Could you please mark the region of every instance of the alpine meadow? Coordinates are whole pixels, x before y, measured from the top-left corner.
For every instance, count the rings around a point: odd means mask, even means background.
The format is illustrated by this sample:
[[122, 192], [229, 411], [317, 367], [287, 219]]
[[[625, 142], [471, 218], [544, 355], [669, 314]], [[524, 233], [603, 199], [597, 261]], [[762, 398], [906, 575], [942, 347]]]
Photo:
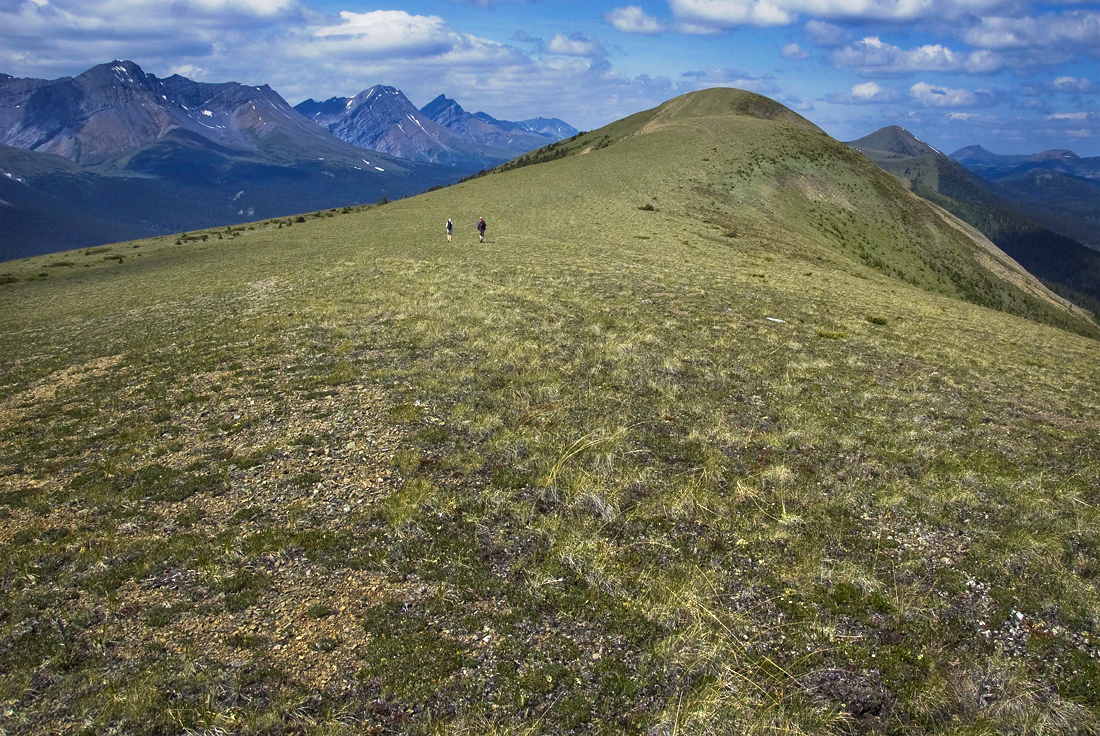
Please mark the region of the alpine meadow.
[[[1100, 332], [1094, 316], [1053, 294], [978, 233], [785, 107], [749, 92], [711, 88], [524, 155], [483, 175], [415, 197], [0, 263], [0, 734], [260, 734], [1086, 734], [1100, 731]], [[473, 229], [479, 215], [489, 223], [484, 244]]]

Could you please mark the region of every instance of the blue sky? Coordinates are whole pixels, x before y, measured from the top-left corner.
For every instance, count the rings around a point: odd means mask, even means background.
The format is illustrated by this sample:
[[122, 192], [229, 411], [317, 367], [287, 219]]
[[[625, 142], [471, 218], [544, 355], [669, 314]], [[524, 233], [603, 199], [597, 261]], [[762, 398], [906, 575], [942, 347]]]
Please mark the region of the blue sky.
[[420, 107], [442, 92], [472, 111], [483, 110], [499, 118], [559, 117], [581, 129], [592, 129], [685, 92], [711, 86], [732, 86], [757, 91], [792, 107], [843, 141], [891, 124], [901, 125], [946, 153], [975, 142], [1002, 154], [1068, 148], [1082, 155], [1100, 156], [1100, 2], [1035, 3], [1024, 0], [411, 0], [387, 3], [331, 0], [0, 0], [0, 73], [48, 78], [78, 74], [91, 66], [118, 58], [133, 60], [158, 77], [178, 73], [200, 81], [269, 84], [294, 104], [308, 97], [350, 96], [378, 82], [399, 87]]

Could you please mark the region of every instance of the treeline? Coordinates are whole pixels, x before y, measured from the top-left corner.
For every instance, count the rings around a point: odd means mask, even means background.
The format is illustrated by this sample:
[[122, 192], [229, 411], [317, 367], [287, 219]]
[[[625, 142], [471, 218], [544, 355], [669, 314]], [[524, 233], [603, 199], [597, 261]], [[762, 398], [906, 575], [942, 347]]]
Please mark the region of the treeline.
[[[1100, 251], [1093, 250], [1072, 239], [1049, 230], [1006, 206], [998, 206], [987, 197], [983, 203], [954, 198], [921, 185], [912, 187], [915, 193], [940, 205], [976, 228], [1030, 273], [1038, 278], [1055, 293], [1100, 317]], [[952, 193], [964, 196], [971, 193], [970, 188]]]

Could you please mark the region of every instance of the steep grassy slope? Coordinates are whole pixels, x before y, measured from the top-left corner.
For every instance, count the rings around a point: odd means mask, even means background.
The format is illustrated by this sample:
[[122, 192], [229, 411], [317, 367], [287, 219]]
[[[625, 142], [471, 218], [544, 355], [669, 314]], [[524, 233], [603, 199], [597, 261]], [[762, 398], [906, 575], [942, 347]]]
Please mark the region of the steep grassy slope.
[[1095, 314], [1100, 314], [1100, 253], [1057, 232], [1040, 223], [1050, 223], [1050, 216], [1039, 218], [1037, 214], [1038, 200], [1023, 198], [1010, 190], [986, 180], [897, 127], [888, 127], [848, 144], [897, 177], [914, 193], [942, 207], [975, 227], [1032, 274], [1057, 293]]
[[[1098, 729], [1100, 432], [1097, 341], [891, 279], [860, 258], [858, 229], [911, 206], [918, 238], [884, 224], [868, 250], [949, 293], [955, 283], [926, 262], [927, 239], [959, 243], [891, 180], [858, 177], [860, 163], [824, 144], [817, 160], [793, 157], [808, 128], [728, 115], [730, 105], [755, 98], [703, 96], [676, 102], [715, 107], [689, 114], [648, 113], [569, 143], [566, 156], [387, 205], [170, 239], [7, 264], [0, 305], [0, 726], [10, 733], [62, 731], [301, 733], [1074, 733]], [[1016, 303], [1070, 322], [1076, 317], [1022, 289]], [[490, 223], [485, 244], [473, 236], [478, 214]], [[447, 216], [458, 224], [454, 243], [442, 235]]]

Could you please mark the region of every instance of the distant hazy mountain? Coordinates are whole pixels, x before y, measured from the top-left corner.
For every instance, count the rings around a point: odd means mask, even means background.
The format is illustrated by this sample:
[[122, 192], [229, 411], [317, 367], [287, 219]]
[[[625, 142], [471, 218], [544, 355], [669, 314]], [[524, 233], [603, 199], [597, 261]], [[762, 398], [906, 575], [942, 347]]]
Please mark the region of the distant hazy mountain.
[[1049, 227], [1032, 213], [1042, 205], [1018, 190], [1007, 188], [977, 175], [902, 128], [890, 126], [847, 144], [898, 178], [915, 193], [939, 205], [974, 226], [1034, 275], [1065, 297], [1100, 314], [1100, 253]]
[[519, 122], [499, 120], [483, 112], [471, 113], [464, 110], [455, 100], [440, 95], [420, 111], [441, 125], [481, 143], [515, 153], [525, 153], [553, 142], [575, 135], [579, 131], [558, 119], [536, 118]]
[[[337, 97], [320, 102], [309, 99], [296, 106], [296, 110], [348, 143], [413, 161], [437, 163], [473, 171], [502, 163], [520, 154], [552, 143], [565, 137], [527, 127], [522, 123], [499, 121], [484, 113], [469, 114], [456, 102], [441, 95], [419, 111], [397, 88], [376, 85], [351, 98]], [[551, 130], [557, 127], [575, 132], [571, 127], [559, 121], [550, 121], [541, 127]]]
[[1100, 157], [1082, 158], [1072, 151], [1063, 149], [1054, 149], [1035, 154], [1025, 155], [1004, 155], [992, 153], [977, 144], [957, 150], [949, 156], [974, 172], [994, 179], [1031, 169], [1040, 169], [1069, 174], [1083, 178], [1100, 179]]
[[1026, 207], [1030, 216], [1051, 229], [1078, 240], [1093, 248], [1100, 249], [1100, 157], [1081, 157], [1069, 150], [1056, 149], [1030, 155], [1003, 155], [991, 153], [980, 146], [970, 146], [951, 153], [951, 158], [982, 177], [1026, 198], [1022, 205]]
[[518, 123], [523, 129], [536, 133], [549, 136], [560, 140], [576, 135], [579, 131], [575, 128], [561, 120], [556, 118], [546, 118], [538, 117], [531, 119], [525, 120]]
[[[6, 179], [0, 221], [10, 227], [0, 233], [0, 259], [133, 237], [244, 221], [413, 194], [458, 178], [454, 169], [407, 161], [355, 147], [310, 122], [267, 86], [198, 83], [178, 75], [163, 80], [146, 73], [131, 61], [117, 61], [95, 67], [78, 76], [46, 80], [0, 76], [0, 153], [0, 176]], [[49, 216], [56, 220], [47, 226], [40, 221]], [[75, 225], [66, 231], [61, 225], [65, 221]]]

